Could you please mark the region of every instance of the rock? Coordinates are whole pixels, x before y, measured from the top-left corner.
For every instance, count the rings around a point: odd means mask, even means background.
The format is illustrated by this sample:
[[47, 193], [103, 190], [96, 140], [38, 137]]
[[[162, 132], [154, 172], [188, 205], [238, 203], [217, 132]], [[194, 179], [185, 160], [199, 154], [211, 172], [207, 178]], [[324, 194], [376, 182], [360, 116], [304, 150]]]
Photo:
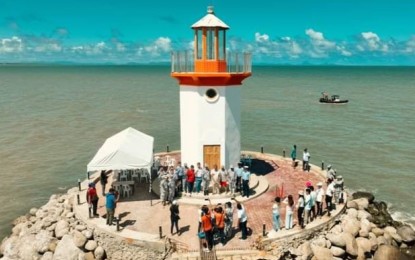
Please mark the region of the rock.
[[53, 238], [50, 236], [49, 232], [45, 230], [41, 230], [35, 237], [34, 246], [35, 249], [38, 253], [43, 254], [49, 250], [49, 245]]
[[376, 260], [399, 260], [400, 258], [400, 251], [396, 248], [392, 246], [385, 245], [381, 245], [376, 252], [373, 259]]
[[92, 231], [88, 230], [83, 230], [82, 233], [87, 239], [91, 239], [93, 236], [93, 235]]
[[49, 250], [49, 251], [54, 252], [55, 252], [57, 245], [59, 241], [60, 240], [55, 239], [51, 241], [48, 246]]
[[326, 247], [326, 240], [323, 238], [318, 238], [314, 240], [310, 243], [320, 247]]
[[390, 234], [395, 242], [399, 244], [403, 243], [402, 242], [402, 239], [400, 235], [396, 233], [391, 233], [393, 234]]
[[371, 244], [371, 251], [373, 251], [373, 252], [377, 250], [378, 246], [378, 243], [376, 235], [374, 235], [371, 231], [369, 234], [369, 240]]
[[383, 236], [384, 232], [384, 230], [379, 228], [374, 228], [370, 231], [376, 235], [376, 237]]
[[363, 251], [365, 253], [370, 253], [371, 251], [371, 243], [368, 239], [359, 237], [357, 239], [356, 237], [356, 242], [358, 246], [358, 249]]
[[15, 226], [21, 223], [26, 223], [28, 221], [28, 217], [26, 214], [25, 216], [21, 216], [15, 219], [12, 223], [13, 226]]
[[370, 232], [372, 228], [370, 222], [366, 219], [362, 219], [361, 222], [361, 227], [359, 231], [359, 236], [361, 237], [368, 238], [369, 236], [369, 232]]
[[86, 254], [85, 252], [84, 259], [85, 260], [95, 260], [94, 254], [91, 252], [87, 252]]
[[310, 242], [307, 241], [305, 242], [298, 247], [298, 248], [300, 251], [302, 255], [303, 260], [304, 259], [308, 259], [311, 258], [311, 257], [313, 253], [312, 251]]
[[66, 218], [72, 218], [76, 215], [72, 212], [69, 212], [66, 214]]
[[361, 224], [356, 218], [347, 218], [349, 219], [344, 219], [346, 220], [341, 223], [343, 231], [352, 234], [355, 238], [359, 233], [359, 232]]
[[368, 212], [372, 215], [373, 219], [373, 221], [377, 226], [381, 228], [385, 227], [389, 225], [393, 225], [394, 221], [389, 213], [387, 209], [387, 205], [386, 203], [381, 201], [382, 202], [375, 202], [368, 207]]
[[351, 234], [346, 232], [341, 234], [342, 237], [346, 243], [346, 252], [353, 257], [356, 257], [358, 254], [358, 246], [355, 237]]
[[7, 238], [2, 241], [1, 248], [1, 254], [5, 256], [4, 258], [7, 259], [18, 259], [18, 239], [20, 239], [16, 236], [12, 236], [9, 238]]
[[313, 253], [316, 260], [331, 260], [333, 259], [333, 255], [330, 249], [329, 249], [312, 244], [311, 247]]
[[86, 228], [86, 226], [82, 225], [76, 225], [75, 228], [76, 230], [81, 231], [85, 230]]
[[358, 204], [354, 201], [348, 201], [346, 205], [346, 207], [350, 209], [351, 208], [358, 209]]
[[55, 236], [59, 239], [61, 238], [69, 232], [69, 226], [68, 222], [64, 220], [61, 220], [57, 222], [55, 230]]
[[39, 210], [36, 208], [31, 208], [29, 212], [29, 213], [31, 216], [35, 216], [37, 211]]
[[397, 233], [397, 231], [394, 227], [390, 226], [388, 226], [384, 228], [384, 232], [388, 232], [390, 234]]
[[353, 200], [354, 200], [361, 198], [365, 198], [369, 200], [367, 201], [371, 204], [372, 204], [375, 198], [373, 194], [368, 192], [360, 191], [353, 193], [352, 196]]
[[330, 249], [330, 250], [332, 253], [334, 257], [340, 257], [342, 258], [345, 254], [346, 253], [344, 249], [340, 248], [341, 247], [332, 246]]
[[344, 247], [346, 246], [346, 242], [341, 235], [336, 234], [332, 234], [330, 233], [326, 235], [326, 238], [330, 241], [332, 245], [339, 247]]
[[53, 260], [53, 253], [48, 251], [47, 253], [46, 251], [45, 255], [44, 253], [40, 259], [41, 260]]
[[20, 237], [16, 246], [18, 250], [18, 258], [16, 259], [36, 259], [40, 258], [40, 254], [37, 253], [34, 247], [35, 239], [35, 235], [31, 234], [26, 236]]
[[357, 220], [358, 218], [358, 220], [367, 219], [367, 220], [372, 221], [373, 219], [372, 215], [366, 211], [364, 210], [358, 210]]
[[356, 209], [355, 208], [351, 208], [347, 210], [347, 216], [350, 218], [357, 218], [357, 216], [358, 214]]
[[[101, 260], [105, 258], [105, 253], [104, 249], [100, 246], [99, 246], [95, 249], [94, 254], [96, 260]], [[310, 250], [311, 252], [311, 249]]]
[[77, 247], [82, 248], [85, 244], [87, 242], [87, 238], [80, 232], [76, 230], [74, 230], [73, 235], [73, 239], [74, 243]]
[[385, 232], [383, 236], [385, 238], [387, 246], [388, 245], [392, 245], [393, 238], [392, 237], [389, 233]]
[[337, 225], [335, 225], [330, 231], [330, 233], [338, 234], [342, 232], [343, 231], [341, 225], [339, 224]]
[[57, 245], [53, 258], [53, 260], [78, 260], [79, 255], [80, 253], [84, 254], [83, 253], [75, 244], [73, 238], [69, 235], [64, 235]]
[[406, 244], [410, 244], [414, 242], [415, 240], [415, 232], [412, 228], [412, 227], [405, 225], [403, 225], [397, 229], [397, 234], [401, 237], [402, 241], [406, 243]]
[[366, 198], [361, 198], [353, 200], [357, 203], [359, 211], [360, 210], [364, 210], [368, 209], [369, 203], [368, 199]]
[[382, 245], [389, 245], [388, 241], [386, 240], [384, 236], [380, 236], [376, 238], [377, 240], [378, 248]]
[[94, 251], [97, 247], [98, 246], [97, 242], [93, 240], [90, 240], [86, 243], [85, 248], [88, 251]]

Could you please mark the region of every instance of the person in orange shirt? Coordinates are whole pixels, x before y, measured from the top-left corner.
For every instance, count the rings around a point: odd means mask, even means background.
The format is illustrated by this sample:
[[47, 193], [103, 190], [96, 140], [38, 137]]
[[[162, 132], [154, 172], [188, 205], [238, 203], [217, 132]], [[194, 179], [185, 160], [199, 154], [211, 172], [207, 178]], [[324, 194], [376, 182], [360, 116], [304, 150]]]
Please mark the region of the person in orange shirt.
[[225, 223], [225, 217], [223, 209], [221, 205], [217, 205], [219, 206], [216, 209], [215, 207], [214, 215], [216, 227], [219, 234], [220, 242], [220, 243], [225, 244], [225, 237], [224, 233]]
[[212, 219], [211, 214], [208, 207], [205, 205], [203, 206], [202, 207], [202, 218], [201, 216], [202, 229], [205, 234], [205, 237], [208, 245], [208, 249], [205, 251], [209, 252], [213, 247], [213, 232]]

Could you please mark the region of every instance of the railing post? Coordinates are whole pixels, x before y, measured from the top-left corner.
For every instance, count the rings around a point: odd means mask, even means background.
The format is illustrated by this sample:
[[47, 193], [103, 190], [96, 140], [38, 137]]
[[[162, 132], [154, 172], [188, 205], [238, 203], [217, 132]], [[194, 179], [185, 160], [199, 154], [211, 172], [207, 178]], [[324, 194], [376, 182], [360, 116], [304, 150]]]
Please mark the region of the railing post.
[[80, 192], [81, 190], [81, 181], [82, 180], [78, 179], [78, 186]]
[[163, 227], [159, 226], [159, 236], [161, 240], [162, 238], [162, 228]]
[[166, 147], [166, 151], [168, 154], [169, 150], [169, 145], [167, 145]]
[[324, 161], [322, 161], [321, 164], [321, 170], [324, 170]]
[[265, 238], [266, 234], [266, 225], [267, 224], [263, 223], [263, 235]]
[[77, 202], [79, 206], [80, 204], [80, 196], [81, 195], [77, 194]]
[[265, 147], [261, 146], [261, 153], [264, 153], [264, 148]]
[[285, 159], [286, 154], [285, 149], [283, 151], [283, 156]]
[[120, 229], [120, 215], [118, 215], [116, 221], [116, 229], [119, 233]]

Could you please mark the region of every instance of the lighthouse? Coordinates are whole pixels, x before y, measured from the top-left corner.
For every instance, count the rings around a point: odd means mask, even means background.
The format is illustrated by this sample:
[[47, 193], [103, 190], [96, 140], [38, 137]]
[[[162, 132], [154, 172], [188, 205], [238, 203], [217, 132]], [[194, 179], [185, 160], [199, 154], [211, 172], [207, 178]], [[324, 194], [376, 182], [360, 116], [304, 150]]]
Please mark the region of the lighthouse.
[[215, 15], [213, 7], [209, 6], [206, 15], [191, 26], [194, 32], [194, 46], [192, 51], [172, 51], [171, 76], [179, 81], [180, 88], [180, 122], [181, 144], [181, 161], [190, 165], [199, 162], [212, 168], [216, 165], [220, 168], [222, 164], [227, 167], [240, 161], [241, 143], [240, 125], [241, 117], [241, 107], [240, 102], [242, 81], [251, 75], [251, 53], [228, 52], [226, 44], [226, 32], [230, 27]]

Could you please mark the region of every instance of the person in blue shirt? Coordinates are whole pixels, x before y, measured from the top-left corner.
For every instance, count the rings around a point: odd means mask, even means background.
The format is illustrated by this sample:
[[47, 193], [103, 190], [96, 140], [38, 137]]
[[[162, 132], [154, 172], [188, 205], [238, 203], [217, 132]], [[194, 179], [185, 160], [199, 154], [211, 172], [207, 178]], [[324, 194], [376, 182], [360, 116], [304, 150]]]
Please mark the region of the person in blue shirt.
[[244, 170], [243, 168], [241, 179], [242, 178], [243, 193], [242, 196], [247, 196], [245, 197], [249, 198], [249, 194], [250, 192], [249, 187], [250, 173], [248, 167], [249, 166], [244, 166]]
[[240, 192], [241, 190], [241, 178], [243, 169], [242, 168], [242, 164], [240, 163], [237, 164], [239, 165], [235, 168], [236, 178], [236, 192]]
[[110, 188], [109, 193], [106, 194], [106, 207], [107, 213], [106, 224], [111, 226], [114, 218], [114, 214], [116, 203], [116, 197], [114, 193], [114, 189], [112, 188]]

